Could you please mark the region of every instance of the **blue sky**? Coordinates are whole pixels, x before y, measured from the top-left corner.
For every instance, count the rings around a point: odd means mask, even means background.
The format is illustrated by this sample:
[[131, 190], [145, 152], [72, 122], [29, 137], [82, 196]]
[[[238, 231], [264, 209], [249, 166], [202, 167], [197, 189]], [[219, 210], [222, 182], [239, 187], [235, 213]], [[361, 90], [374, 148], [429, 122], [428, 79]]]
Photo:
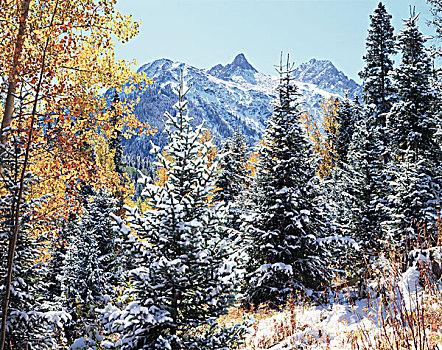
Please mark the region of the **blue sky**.
[[[237, 53], [244, 53], [251, 64], [262, 73], [274, 74], [274, 65], [279, 62], [280, 52], [289, 53], [297, 65], [312, 58], [331, 60], [340, 69], [352, 78], [359, 81], [357, 74], [363, 67], [362, 55], [365, 51], [365, 42], [369, 21], [369, 16], [377, 6], [379, 0], [119, 0], [117, 7], [123, 14], [132, 14], [135, 20], [142, 21], [140, 35], [127, 44], [117, 46], [117, 57], [129, 60], [136, 59], [138, 66], [159, 58], [168, 58], [186, 63], [202, 68], [209, 68], [218, 63], [224, 64], [230, 63]], [[393, 16], [393, 24], [397, 32], [402, 26], [402, 18], [409, 17], [409, 5], [416, 6], [416, 10], [421, 12], [420, 24], [425, 33], [430, 35], [434, 32], [424, 23], [430, 18], [429, 10], [425, 0], [384, 0], [384, 4]]]

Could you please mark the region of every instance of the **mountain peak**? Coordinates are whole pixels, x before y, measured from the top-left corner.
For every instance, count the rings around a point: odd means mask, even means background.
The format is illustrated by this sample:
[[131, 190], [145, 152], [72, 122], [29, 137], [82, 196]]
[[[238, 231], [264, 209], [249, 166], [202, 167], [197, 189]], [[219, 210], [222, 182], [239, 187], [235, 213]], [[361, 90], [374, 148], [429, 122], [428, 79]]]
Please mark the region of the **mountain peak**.
[[353, 80], [347, 77], [344, 73], [337, 69], [335, 65], [329, 60], [323, 60], [312, 58], [307, 62], [300, 65], [296, 68], [293, 74], [294, 79], [306, 83], [310, 83], [316, 85], [322, 89], [343, 96], [347, 93], [350, 98], [355, 98], [356, 96], [360, 96], [362, 91], [360, 86]]
[[247, 60], [244, 54], [240, 52], [234, 59], [231, 63], [224, 66], [219, 64], [211, 68], [208, 72], [210, 74], [221, 79], [234, 80], [240, 77], [248, 82], [252, 84], [256, 84], [254, 74], [258, 72]]
[[[270, 118], [273, 112], [271, 101], [277, 97], [276, 89], [278, 82], [277, 77], [259, 73], [250, 64], [243, 53], [232, 57], [228, 64], [217, 64], [209, 70], [194, 67], [183, 62], [178, 62], [168, 59], [160, 59], [146, 64], [139, 69], [156, 82], [150, 89], [135, 92], [133, 97], [140, 96], [140, 102], [135, 107], [135, 114], [140, 121], [149, 123], [150, 127], [156, 127], [159, 131], [163, 130], [162, 117], [165, 111], [172, 111], [177, 99], [172, 90], [179, 78], [182, 69], [185, 68], [186, 75], [185, 80], [193, 83], [193, 88], [188, 97], [189, 114], [194, 117], [193, 125], [199, 125], [204, 119], [218, 141], [233, 134], [235, 127], [241, 128], [249, 144], [253, 144], [261, 138], [266, 126], [265, 122]], [[344, 96], [345, 91], [349, 90], [349, 97], [359, 94], [361, 87], [346, 77], [342, 72], [336, 71], [333, 64], [329, 61], [313, 59], [300, 66], [293, 74], [305, 104], [305, 108], [316, 118], [321, 118], [320, 103], [322, 98]], [[158, 131], [153, 138], [138, 137], [125, 141], [127, 154], [149, 156], [150, 140], [159, 145], [167, 144], [167, 139], [164, 133]]]
[[313, 58], [309, 60], [309, 61], [302, 64], [299, 67], [314, 69], [318, 70], [319, 69], [331, 69], [337, 71], [339, 71], [338, 70], [333, 63], [330, 60]]
[[250, 70], [254, 72], [258, 72], [257, 71], [248, 61], [243, 53], [241, 53], [236, 56], [231, 64], [233, 66], [241, 68], [245, 70]]
[[315, 64], [319, 63], [326, 64], [331, 64], [333, 63], [329, 60], [325, 59], [321, 59], [311, 58], [308, 62], [308, 63]]
[[173, 61], [169, 59], [165, 58], [161, 58], [145, 64], [140, 67], [140, 68], [136, 71], [141, 72], [149, 70], [151, 71], [154, 70], [156, 71], [163, 70], [167, 67], [170, 67], [173, 63]]

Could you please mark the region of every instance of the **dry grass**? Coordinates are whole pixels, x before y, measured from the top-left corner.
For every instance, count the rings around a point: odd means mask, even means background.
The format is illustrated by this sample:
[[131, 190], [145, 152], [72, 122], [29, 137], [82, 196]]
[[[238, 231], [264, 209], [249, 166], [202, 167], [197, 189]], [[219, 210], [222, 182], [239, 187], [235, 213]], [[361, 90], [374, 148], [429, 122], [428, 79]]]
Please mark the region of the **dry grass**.
[[[379, 259], [366, 270], [370, 276], [368, 297], [362, 301], [356, 301], [356, 281], [342, 279], [334, 281], [334, 288], [325, 291], [323, 297], [318, 299], [322, 307], [316, 306], [299, 295], [292, 296], [291, 301], [279, 309], [265, 305], [248, 311], [238, 307], [230, 309], [228, 314], [219, 319], [220, 325], [231, 325], [243, 322], [247, 319], [256, 321], [249, 329], [249, 333], [241, 347], [251, 350], [271, 349], [278, 344], [285, 349], [337, 349], [372, 350], [442, 350], [442, 284], [440, 277], [442, 257], [437, 257], [439, 265], [435, 264], [434, 257], [442, 253], [442, 219], [439, 214], [437, 222], [437, 237], [433, 237], [433, 244], [437, 243], [437, 248], [428, 248], [428, 241], [420, 245], [427, 254], [428, 259], [418, 259], [414, 272], [419, 274], [419, 286], [406, 285], [403, 270], [404, 265], [403, 256], [396, 254], [394, 249], [390, 249], [390, 256]], [[336, 321], [330, 317], [337, 314], [335, 308], [347, 308], [345, 316]]]
[[[420, 271], [420, 282], [422, 286], [413, 294], [411, 286], [408, 291], [400, 288], [397, 279], [386, 292], [385, 285], [380, 286], [377, 292], [378, 296], [371, 299], [364, 300], [367, 306], [362, 309], [357, 307], [358, 303], [352, 305], [351, 301], [345, 306], [349, 309], [346, 317], [354, 313], [356, 321], [348, 322], [343, 318], [339, 319], [340, 326], [333, 325], [334, 329], [322, 328], [324, 324], [330, 325], [329, 321], [322, 323], [322, 318], [326, 318], [333, 314], [333, 305], [342, 305], [333, 301], [321, 312], [311, 304], [297, 301], [288, 303], [285, 307], [278, 310], [264, 306], [255, 310], [247, 311], [240, 308], [234, 308], [220, 320], [225, 324], [238, 323], [247, 318], [256, 320], [255, 324], [251, 327], [243, 347], [252, 350], [270, 349], [277, 344], [282, 345], [288, 349], [320, 349], [397, 350], [431, 350], [442, 349], [442, 290], [440, 284], [435, 281], [430, 268], [421, 262]], [[399, 263], [391, 262], [396, 265], [397, 271], [390, 270], [392, 274], [397, 273], [396, 277], [400, 276]], [[390, 276], [385, 275], [383, 281], [388, 280]], [[309, 317], [302, 317], [305, 313]]]
[[249, 328], [249, 332], [242, 347], [251, 350], [268, 349], [283, 342], [289, 348], [298, 348], [299, 344], [305, 344], [311, 346], [315, 346], [322, 343], [326, 344], [330, 342], [328, 334], [322, 332], [314, 329], [314, 324], [301, 321], [298, 316], [308, 309], [312, 305], [300, 294], [292, 297], [290, 301], [285, 305], [279, 308], [274, 305], [264, 304], [257, 308], [252, 307], [250, 311], [239, 307], [230, 309], [228, 314], [220, 317], [218, 321], [221, 326], [229, 326], [243, 322], [248, 319], [256, 322]]
[[400, 288], [397, 284], [393, 284], [387, 294], [380, 297], [372, 307], [377, 313], [377, 317], [371, 320], [378, 327], [368, 330], [361, 327], [356, 331], [348, 333], [349, 343], [352, 349], [364, 350], [375, 349], [383, 350], [398, 349], [433, 350], [442, 348], [442, 294], [440, 285], [428, 280], [428, 270], [421, 271], [421, 275], [426, 276], [423, 289], [410, 293], [411, 287], [407, 291]]
[[[384, 270], [379, 280], [378, 296], [371, 309], [376, 311], [377, 317], [371, 321], [378, 327], [368, 330], [361, 327], [356, 331], [348, 333], [348, 338], [352, 349], [363, 350], [375, 349], [380, 350], [401, 349], [426, 350], [442, 349], [442, 288], [440, 271], [442, 263], [442, 246], [431, 248], [414, 250], [416, 259], [413, 266], [409, 266], [408, 256], [405, 256], [406, 262], [400, 260], [393, 250], [388, 260], [389, 268]], [[442, 243], [442, 221], [439, 214], [438, 222], [437, 243]], [[416, 277], [409, 279], [404, 277], [414, 273]], [[404, 265], [408, 267], [406, 272], [402, 273]], [[421, 248], [426, 246], [420, 242]], [[388, 280], [388, 286], [384, 282]]]

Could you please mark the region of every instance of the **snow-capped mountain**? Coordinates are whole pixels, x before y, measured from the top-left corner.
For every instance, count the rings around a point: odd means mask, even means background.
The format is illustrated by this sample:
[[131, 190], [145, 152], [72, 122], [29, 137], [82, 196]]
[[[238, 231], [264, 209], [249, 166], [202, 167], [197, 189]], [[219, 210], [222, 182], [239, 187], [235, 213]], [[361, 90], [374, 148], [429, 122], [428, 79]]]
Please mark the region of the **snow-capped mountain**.
[[247, 60], [243, 54], [238, 54], [235, 58], [232, 63], [225, 66], [219, 64], [211, 68], [208, 73], [213, 76], [221, 79], [235, 81], [239, 81], [243, 78], [248, 84], [256, 85], [257, 83], [255, 76], [258, 72]]
[[[159, 131], [153, 138], [149, 137], [154, 143], [161, 146], [165, 141], [165, 135], [161, 132], [163, 116], [165, 111], [172, 111], [172, 107], [176, 102], [176, 98], [171, 89], [179, 83], [180, 71], [184, 71], [184, 78], [188, 84], [192, 84], [192, 88], [188, 95], [189, 114], [195, 118], [194, 122], [195, 126], [206, 119], [206, 125], [219, 141], [231, 135], [236, 128], [240, 128], [244, 133], [249, 144], [253, 144], [259, 140], [265, 127], [265, 122], [272, 114], [271, 102], [276, 96], [277, 77], [266, 75], [259, 72], [249, 63], [243, 54], [238, 54], [231, 64], [224, 65], [219, 64], [209, 69], [202, 69], [167, 59], [160, 59], [142, 66], [139, 70], [154, 80], [154, 84], [147, 90], [138, 94], [140, 101], [136, 107], [135, 112], [140, 121], [147, 121], [152, 127], [157, 127]], [[320, 100], [326, 97], [340, 97], [344, 95], [344, 89], [348, 83], [348, 89], [357, 90], [351, 83], [357, 84], [347, 78], [343, 73], [336, 70], [335, 75], [331, 69], [322, 69], [324, 61], [312, 61], [301, 66], [306, 74], [299, 77], [300, 81], [296, 83], [305, 103], [305, 109], [316, 115], [318, 111]], [[126, 153], [138, 155], [147, 155], [150, 147], [147, 138], [139, 137], [126, 143]], [[317, 85], [311, 82], [314, 78], [313, 71], [321, 75], [321, 79], [315, 80]], [[329, 89], [319, 87], [326, 84], [326, 79], [330, 80]], [[343, 89], [330, 89], [337, 86]], [[132, 98], [138, 96], [128, 96]]]
[[362, 95], [362, 87], [353, 80], [349, 78], [335, 67], [331, 61], [327, 60], [318, 60], [314, 58], [309, 61], [297, 67], [293, 74], [296, 80], [302, 82], [314, 84], [319, 88], [329, 92], [338, 94], [344, 97], [347, 92], [349, 98], [353, 99]]

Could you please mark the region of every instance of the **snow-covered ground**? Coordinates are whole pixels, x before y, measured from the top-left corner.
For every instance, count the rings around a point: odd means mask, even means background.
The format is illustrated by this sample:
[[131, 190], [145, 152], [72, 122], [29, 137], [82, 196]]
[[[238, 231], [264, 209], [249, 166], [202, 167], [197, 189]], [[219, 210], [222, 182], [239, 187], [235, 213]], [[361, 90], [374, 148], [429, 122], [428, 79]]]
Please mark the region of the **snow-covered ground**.
[[376, 328], [378, 323], [377, 312], [369, 305], [376, 305], [377, 300], [362, 299], [357, 301], [353, 304], [346, 302], [339, 302], [331, 303], [325, 306], [316, 306], [308, 308], [297, 307], [277, 313], [273, 316], [259, 321], [247, 338], [248, 349], [270, 349], [274, 350], [299, 348], [324, 349], [352, 349], [348, 341], [349, 333], [361, 330], [371, 330]]
[[442, 247], [425, 250], [416, 250], [410, 253], [410, 267], [403, 273], [398, 272], [397, 266], [386, 259], [379, 259], [373, 267], [382, 272], [375, 280], [371, 280], [366, 290], [367, 299], [358, 299], [356, 287], [340, 289], [333, 297], [329, 293], [328, 300], [321, 305], [306, 306], [299, 302], [280, 311], [258, 310], [253, 315], [257, 320], [249, 330], [246, 340], [246, 348], [250, 350], [265, 349], [274, 350], [293, 349], [370, 349], [380, 340], [385, 345], [382, 349], [388, 349], [389, 343], [395, 344], [401, 341], [405, 349], [419, 349], [423, 343], [427, 344], [425, 349], [442, 349], [442, 283], [433, 279], [424, 289], [420, 284], [429, 276], [435, 276], [430, 272], [432, 264], [440, 264]]

